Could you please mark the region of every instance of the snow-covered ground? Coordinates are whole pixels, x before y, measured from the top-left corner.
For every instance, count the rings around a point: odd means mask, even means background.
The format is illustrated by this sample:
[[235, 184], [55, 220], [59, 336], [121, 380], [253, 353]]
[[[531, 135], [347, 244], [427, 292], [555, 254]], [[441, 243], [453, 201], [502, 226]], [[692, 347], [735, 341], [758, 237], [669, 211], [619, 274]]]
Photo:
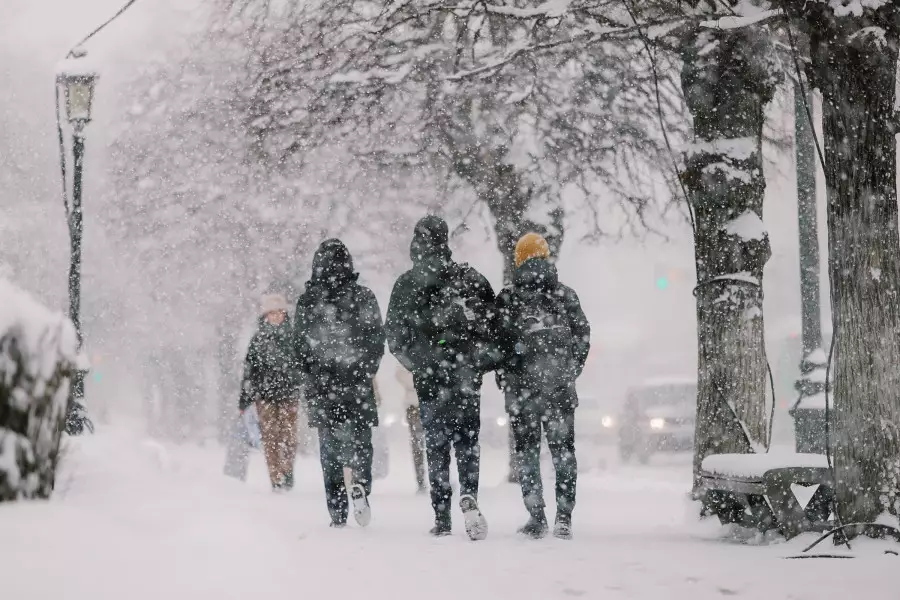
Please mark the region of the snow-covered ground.
[[[583, 452], [574, 541], [520, 539], [514, 533], [525, 517], [517, 487], [503, 482], [503, 455], [497, 450], [486, 451], [481, 499], [492, 530], [486, 542], [468, 542], [457, 516], [454, 537], [434, 540], [426, 534], [432, 520], [428, 498], [415, 495], [409, 455], [394, 446], [389, 478], [376, 483], [372, 500], [374, 520], [368, 529], [329, 530], [317, 461], [312, 457], [299, 457], [297, 490], [278, 496], [268, 491], [262, 459], [255, 453], [246, 485], [220, 475], [224, 453], [219, 446], [164, 445], [123, 426], [68, 443], [56, 496], [51, 502], [0, 505], [0, 574], [5, 598], [20, 600], [57, 598], [101, 600], [267, 598], [390, 598], [394, 599], [567, 598], [701, 599], [710, 598], [808, 599], [851, 598], [864, 592], [867, 600], [895, 600], [897, 557], [883, 554], [886, 547], [872, 541], [854, 546], [855, 560], [784, 560], [799, 553], [812, 537], [761, 546], [738, 542], [714, 522], [697, 522], [696, 509], [687, 499], [690, 463], [687, 457], [656, 457], [649, 466], [619, 466], [606, 450]], [[827, 553], [844, 552], [823, 544]]]

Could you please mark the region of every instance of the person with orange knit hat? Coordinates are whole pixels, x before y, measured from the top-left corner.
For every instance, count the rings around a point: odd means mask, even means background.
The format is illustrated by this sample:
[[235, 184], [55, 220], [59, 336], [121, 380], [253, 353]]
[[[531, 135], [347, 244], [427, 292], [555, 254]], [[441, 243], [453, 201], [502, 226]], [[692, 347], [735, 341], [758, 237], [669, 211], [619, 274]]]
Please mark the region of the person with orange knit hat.
[[511, 284], [501, 291], [495, 302], [495, 332], [502, 359], [497, 372], [498, 383], [505, 394], [506, 407], [514, 440], [518, 476], [529, 520], [518, 532], [534, 539], [543, 538], [548, 531], [540, 469], [540, 452], [542, 429], [546, 436], [556, 472], [556, 493], [557, 513], [553, 533], [558, 538], [571, 539], [571, 518], [575, 503], [577, 472], [574, 442], [574, 416], [578, 401], [575, 384], [584, 367], [590, 348], [590, 326], [581, 307], [577, 294], [559, 281], [556, 268], [550, 260], [550, 249], [545, 239], [537, 233], [526, 233], [518, 242], [515, 249], [516, 270]]
[[531, 258], [550, 259], [550, 250], [547, 242], [539, 233], [529, 232], [522, 236], [518, 241], [515, 247], [515, 264], [517, 268]]

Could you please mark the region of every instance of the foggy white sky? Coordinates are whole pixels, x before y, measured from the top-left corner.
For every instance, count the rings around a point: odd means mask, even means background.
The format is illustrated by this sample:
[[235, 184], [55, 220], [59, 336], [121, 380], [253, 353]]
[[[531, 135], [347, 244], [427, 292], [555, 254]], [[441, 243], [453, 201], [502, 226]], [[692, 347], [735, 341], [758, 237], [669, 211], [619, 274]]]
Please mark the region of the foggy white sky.
[[[8, 208], [25, 201], [29, 207], [28, 244], [41, 249], [11, 265], [19, 283], [60, 308], [64, 307], [67, 246], [59, 195], [58, 160], [53, 115], [53, 78], [55, 65], [75, 41], [118, 9], [123, 0], [3, 0], [3, 18], [0, 22], [0, 150], [1, 184], [15, 174], [17, 186], [0, 188], [0, 219], [13, 224]], [[690, 373], [696, 366], [692, 256], [687, 225], [671, 228], [672, 242], [630, 240], [593, 246], [580, 243], [576, 231], [570, 233], [560, 261], [561, 277], [578, 291], [595, 331], [597, 351], [591, 360], [590, 384], [612, 395], [641, 376]], [[122, 117], [115, 113], [122, 82], [136, 66], [170, 44], [184, 43], [191, 32], [190, 9], [177, 0], [141, 0], [126, 14], [87, 46], [94, 60], [102, 66], [94, 124], [90, 124], [86, 167], [89, 177], [85, 195], [87, 261], [113, 261], [102, 245], [103, 233], [91, 215], [91, 193], [103, 184], [104, 151], [110, 127]], [[773, 254], [765, 274], [767, 338], [772, 366], [778, 379], [785, 382], [795, 375], [796, 365], [785, 359], [784, 337], [799, 330], [799, 291], [797, 231], [792, 156], [773, 157], [781, 173], [770, 170], [764, 220], [770, 232]], [[500, 260], [491, 243], [477, 231], [467, 235], [457, 249], [457, 256], [481, 268], [496, 286], [500, 281]], [[678, 271], [684, 276], [663, 292], [655, 288], [656, 277]], [[373, 282], [384, 309], [391, 281]], [[569, 223], [577, 231], [580, 215], [571, 215]], [[791, 114], [779, 115], [790, 123]], [[86, 284], [85, 295], [93, 293]]]

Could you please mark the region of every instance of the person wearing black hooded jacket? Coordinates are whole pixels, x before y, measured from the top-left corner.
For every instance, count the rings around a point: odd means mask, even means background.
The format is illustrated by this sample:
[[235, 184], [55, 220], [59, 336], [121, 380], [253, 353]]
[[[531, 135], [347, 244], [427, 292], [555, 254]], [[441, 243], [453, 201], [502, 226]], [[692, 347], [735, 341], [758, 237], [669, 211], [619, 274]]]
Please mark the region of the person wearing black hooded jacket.
[[491, 336], [491, 314], [493, 310], [493, 291], [485, 277], [469, 266], [453, 262], [448, 244], [448, 228], [444, 219], [429, 215], [417, 223], [410, 249], [413, 266], [398, 279], [393, 289], [387, 315], [386, 329], [389, 348], [402, 365], [412, 373], [424, 432], [432, 502], [435, 515], [434, 535], [448, 535], [451, 530], [451, 490], [449, 473], [452, 447], [455, 451], [460, 483], [460, 503], [469, 537], [474, 540], [485, 538], [488, 527], [477, 505], [480, 463], [480, 389], [484, 373], [492, 369]]
[[497, 373], [498, 384], [505, 393], [506, 406], [514, 439], [519, 479], [525, 505], [531, 518], [519, 532], [533, 538], [541, 538], [548, 532], [540, 468], [541, 429], [545, 432], [556, 473], [556, 494], [557, 510], [554, 535], [565, 540], [571, 538], [571, 516], [575, 504], [577, 472], [574, 417], [578, 402], [575, 383], [583, 369], [590, 350], [590, 326], [581, 307], [577, 294], [559, 281], [556, 268], [549, 260], [549, 246], [539, 234], [528, 233], [518, 241], [515, 254], [516, 269], [512, 284], [501, 291], [496, 301], [496, 326], [497, 342], [503, 358]]
[[310, 426], [317, 428], [327, 504], [333, 527], [345, 526], [348, 513], [347, 493], [344, 480], [344, 467], [351, 468], [353, 484], [350, 491], [356, 520], [362, 526], [368, 525], [370, 517], [368, 498], [372, 483], [372, 428], [379, 423], [373, 381], [384, 352], [384, 331], [378, 303], [372, 291], [357, 283], [358, 275], [354, 272], [351, 255], [343, 243], [335, 238], [322, 243], [314, 256], [312, 275], [298, 301], [295, 317], [294, 347], [306, 380], [307, 411]]

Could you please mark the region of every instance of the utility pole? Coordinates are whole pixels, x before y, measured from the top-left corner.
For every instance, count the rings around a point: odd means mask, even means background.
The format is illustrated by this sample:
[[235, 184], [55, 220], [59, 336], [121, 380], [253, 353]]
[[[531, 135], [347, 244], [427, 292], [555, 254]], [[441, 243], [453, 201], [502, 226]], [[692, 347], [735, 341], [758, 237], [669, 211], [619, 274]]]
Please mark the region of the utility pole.
[[822, 342], [820, 292], [820, 259], [818, 241], [816, 184], [816, 153], [813, 132], [806, 108], [812, 109], [812, 94], [803, 92], [799, 83], [794, 83], [796, 173], [797, 181], [802, 331], [802, 358], [800, 368], [801, 375], [795, 386], [800, 395], [790, 412], [795, 420], [796, 452], [825, 453], [825, 430], [824, 399], [826, 385], [827, 359]]

